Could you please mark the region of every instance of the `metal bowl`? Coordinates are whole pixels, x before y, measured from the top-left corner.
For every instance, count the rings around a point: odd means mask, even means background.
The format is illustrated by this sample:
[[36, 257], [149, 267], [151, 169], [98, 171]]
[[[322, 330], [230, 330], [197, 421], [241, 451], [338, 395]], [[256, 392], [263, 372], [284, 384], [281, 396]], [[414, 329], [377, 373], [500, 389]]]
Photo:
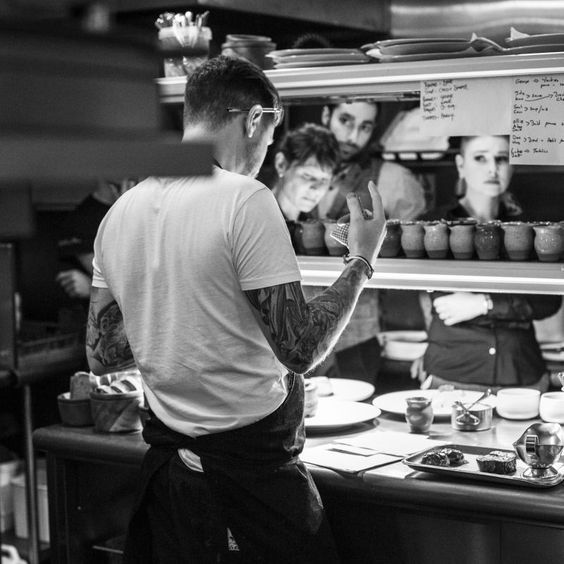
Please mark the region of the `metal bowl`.
[[468, 412], [459, 405], [455, 404], [452, 406], [451, 419], [451, 425], [453, 429], [461, 431], [480, 431], [490, 429], [492, 425], [493, 407], [490, 405], [482, 403], [476, 403]]

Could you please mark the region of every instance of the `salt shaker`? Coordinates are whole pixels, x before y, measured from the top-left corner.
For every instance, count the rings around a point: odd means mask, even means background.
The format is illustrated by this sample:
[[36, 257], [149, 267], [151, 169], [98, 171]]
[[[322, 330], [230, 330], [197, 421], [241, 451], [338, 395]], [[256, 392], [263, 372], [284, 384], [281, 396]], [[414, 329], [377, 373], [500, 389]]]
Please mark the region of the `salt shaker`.
[[411, 433], [425, 433], [430, 429], [434, 416], [431, 403], [433, 399], [421, 396], [411, 397], [406, 399], [407, 406], [405, 416], [407, 422]]

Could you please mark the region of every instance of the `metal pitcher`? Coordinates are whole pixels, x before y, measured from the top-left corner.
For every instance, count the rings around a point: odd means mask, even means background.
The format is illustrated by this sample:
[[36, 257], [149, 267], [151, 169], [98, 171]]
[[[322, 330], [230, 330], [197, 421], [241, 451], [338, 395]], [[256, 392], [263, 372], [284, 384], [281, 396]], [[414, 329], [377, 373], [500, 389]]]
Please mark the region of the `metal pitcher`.
[[559, 474], [552, 465], [559, 457], [564, 447], [564, 436], [560, 425], [555, 423], [535, 423], [528, 427], [518, 440], [513, 445], [518, 455], [522, 461], [526, 463], [529, 467], [523, 474], [525, 476], [540, 479], [549, 479]]

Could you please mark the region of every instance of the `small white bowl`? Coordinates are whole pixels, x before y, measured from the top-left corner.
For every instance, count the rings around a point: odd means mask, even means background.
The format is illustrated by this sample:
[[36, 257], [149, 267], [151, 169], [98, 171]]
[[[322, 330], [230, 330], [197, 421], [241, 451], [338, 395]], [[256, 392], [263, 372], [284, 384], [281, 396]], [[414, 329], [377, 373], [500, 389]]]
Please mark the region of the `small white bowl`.
[[564, 424], [564, 392], [560, 391], [561, 392], [548, 392], [541, 395], [539, 408], [540, 416], [544, 422]]
[[540, 391], [532, 388], [502, 388], [497, 393], [497, 401], [496, 408], [498, 415], [506, 419], [523, 420], [535, 418], [539, 415], [539, 409]]

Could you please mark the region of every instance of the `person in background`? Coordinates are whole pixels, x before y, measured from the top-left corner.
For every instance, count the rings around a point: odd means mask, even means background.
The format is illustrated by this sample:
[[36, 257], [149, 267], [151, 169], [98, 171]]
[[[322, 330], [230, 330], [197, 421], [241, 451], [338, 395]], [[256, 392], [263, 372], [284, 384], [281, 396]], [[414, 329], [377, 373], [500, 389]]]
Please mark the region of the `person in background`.
[[[420, 378], [425, 387], [435, 388], [443, 384], [455, 384], [457, 388], [481, 389], [509, 386], [537, 387], [543, 392], [548, 388], [549, 378], [535, 334], [533, 320], [546, 318], [556, 313], [561, 305], [561, 297], [529, 294], [493, 294], [461, 292], [449, 293], [433, 292], [431, 296], [431, 319], [428, 334], [429, 344], [421, 363], [414, 364], [412, 375]], [[509, 140], [507, 136], [462, 137], [455, 161], [459, 177], [458, 197], [442, 206], [423, 215], [421, 219], [430, 220], [440, 219], [451, 220], [471, 217], [480, 222], [495, 220], [508, 221], [521, 221], [525, 219], [523, 210], [508, 190], [514, 169], [509, 163]]]
[[312, 123], [307, 123], [286, 133], [277, 146], [274, 156], [274, 166], [276, 173], [276, 178], [271, 188], [276, 198], [287, 223], [295, 249], [297, 248], [294, 236], [297, 221], [302, 221], [314, 218], [317, 206], [329, 189], [333, 175], [338, 165], [340, 157], [338, 144], [332, 133], [326, 128], [320, 125]]
[[90, 297], [92, 274], [93, 245], [98, 226], [113, 203], [126, 191], [135, 184], [138, 180], [128, 178], [118, 181], [100, 179], [95, 190], [84, 199], [78, 205], [69, 215], [62, 227], [62, 238], [58, 241], [59, 254], [62, 261], [68, 264], [68, 268], [58, 273], [56, 280], [69, 297], [86, 300]]
[[95, 242], [94, 272], [86, 346], [91, 371], [101, 374], [136, 365], [141, 373], [150, 414], [142, 434], [150, 446], [141, 468], [140, 495], [129, 527], [124, 558], [126, 563], [162, 562], [333, 563], [339, 560], [318, 492], [309, 473], [299, 456], [304, 444], [304, 373], [322, 361], [349, 319], [362, 288], [370, 276], [386, 228], [379, 195], [372, 189], [374, 217], [365, 221], [356, 197], [350, 196], [349, 260], [339, 278], [321, 295], [306, 303], [300, 283], [301, 276], [284, 219], [272, 191], [255, 179], [282, 114], [278, 92], [263, 72], [248, 61], [220, 56], [205, 62], [186, 78], [183, 141], [213, 136], [215, 164], [211, 177], [146, 179], [120, 198], [102, 221]]
[[[359, 197], [362, 207], [371, 211], [371, 198], [367, 187], [370, 180], [374, 182], [382, 199], [386, 219], [414, 219], [426, 209], [426, 201], [423, 186], [411, 171], [395, 163], [384, 161], [373, 153], [374, 134], [380, 105], [375, 102], [367, 100], [322, 107], [321, 121], [335, 136], [340, 146], [341, 162], [331, 184], [330, 189], [318, 205], [319, 217], [337, 219], [347, 213], [346, 200], [348, 193], [354, 193]], [[378, 337], [380, 331], [379, 294], [377, 290], [367, 289], [362, 293], [350, 323], [345, 330], [335, 348], [336, 367], [341, 377], [364, 380], [376, 386], [381, 356], [381, 347]]]

